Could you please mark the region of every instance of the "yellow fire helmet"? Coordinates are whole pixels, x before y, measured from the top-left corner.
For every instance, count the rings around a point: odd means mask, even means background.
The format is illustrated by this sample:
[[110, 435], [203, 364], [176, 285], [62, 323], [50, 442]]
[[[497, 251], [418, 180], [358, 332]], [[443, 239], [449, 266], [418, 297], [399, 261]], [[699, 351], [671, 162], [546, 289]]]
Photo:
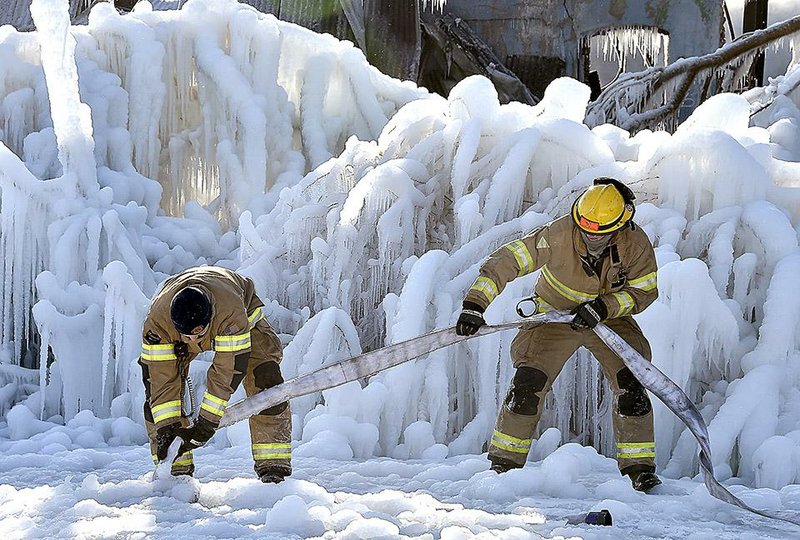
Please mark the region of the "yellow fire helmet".
[[632, 222], [635, 211], [633, 191], [621, 182], [612, 178], [603, 177], [595, 179], [593, 184], [574, 202], [572, 209], [572, 217], [577, 226], [586, 233], [593, 234], [609, 234], [620, 230]]

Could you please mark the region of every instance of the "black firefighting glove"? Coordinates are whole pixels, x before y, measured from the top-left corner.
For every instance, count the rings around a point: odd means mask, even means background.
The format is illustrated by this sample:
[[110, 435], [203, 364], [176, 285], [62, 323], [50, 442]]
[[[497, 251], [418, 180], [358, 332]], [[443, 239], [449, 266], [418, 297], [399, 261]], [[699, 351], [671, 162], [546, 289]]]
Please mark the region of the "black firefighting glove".
[[460, 336], [470, 336], [476, 333], [480, 327], [486, 324], [483, 315], [484, 308], [472, 302], [464, 301], [462, 310], [456, 324], [456, 333]]
[[197, 418], [193, 425], [187, 428], [181, 428], [177, 430], [177, 435], [184, 441], [179, 451], [178, 456], [182, 455], [187, 452], [195, 449], [204, 446], [213, 435], [216, 430], [216, 425], [215, 425], [201, 416]]
[[599, 298], [588, 302], [584, 302], [573, 309], [571, 313], [575, 315], [569, 325], [574, 329], [591, 329], [607, 318], [608, 313], [604, 303]]
[[177, 436], [177, 432], [180, 427], [180, 423], [174, 423], [160, 427], [156, 432], [155, 443], [156, 441], [156, 456], [159, 461], [163, 461], [167, 456], [169, 447]]

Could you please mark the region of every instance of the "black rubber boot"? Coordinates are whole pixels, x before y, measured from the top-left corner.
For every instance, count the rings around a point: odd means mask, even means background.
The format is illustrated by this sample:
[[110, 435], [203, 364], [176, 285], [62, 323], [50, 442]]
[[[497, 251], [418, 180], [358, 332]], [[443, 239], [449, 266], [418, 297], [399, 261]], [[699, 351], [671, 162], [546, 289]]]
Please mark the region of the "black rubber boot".
[[655, 473], [651, 471], [641, 471], [639, 472], [633, 472], [629, 474], [632, 484], [632, 486], [635, 490], [646, 493], [663, 482], [661, 481]]
[[291, 475], [291, 471], [284, 468], [265, 468], [256, 471], [260, 480], [264, 483], [272, 483], [276, 484], [285, 480], [285, 478]]
[[511, 461], [499, 457], [491, 456], [490, 455], [489, 459], [491, 463], [490, 470], [500, 474], [504, 473], [510, 470], [515, 469], [522, 468], [522, 466]]

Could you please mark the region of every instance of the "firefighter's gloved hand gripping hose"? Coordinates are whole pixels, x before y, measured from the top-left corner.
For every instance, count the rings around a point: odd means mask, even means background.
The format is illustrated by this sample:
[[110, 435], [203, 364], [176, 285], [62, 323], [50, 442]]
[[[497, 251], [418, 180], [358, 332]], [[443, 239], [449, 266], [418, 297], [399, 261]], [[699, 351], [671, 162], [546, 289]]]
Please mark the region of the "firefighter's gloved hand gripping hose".
[[[228, 426], [290, 399], [330, 388], [371, 375], [444, 347], [476, 337], [530, 325], [553, 323], [569, 323], [574, 316], [564, 312], [550, 312], [535, 315], [518, 321], [496, 325], [484, 325], [473, 336], [457, 336], [454, 327], [434, 331], [415, 338], [356, 356], [300, 376], [268, 389], [228, 407], [220, 423], [220, 427]], [[697, 409], [682, 389], [631, 347], [613, 331], [601, 323], [593, 330], [604, 343], [619, 356], [644, 387], [654, 394], [675, 414], [682, 420], [696, 438], [700, 446], [700, 465], [706, 487], [711, 495], [723, 501], [762, 516], [800, 525], [800, 516], [758, 510], [751, 507], [732, 494], [714, 478], [707, 426]], [[169, 457], [164, 463], [172, 463]]]

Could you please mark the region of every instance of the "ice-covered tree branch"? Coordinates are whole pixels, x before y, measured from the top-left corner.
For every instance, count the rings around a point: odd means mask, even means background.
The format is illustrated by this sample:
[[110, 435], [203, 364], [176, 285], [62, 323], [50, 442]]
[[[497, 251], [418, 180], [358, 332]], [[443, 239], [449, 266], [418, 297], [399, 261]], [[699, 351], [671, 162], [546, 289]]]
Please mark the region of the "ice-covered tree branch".
[[587, 109], [586, 123], [593, 126], [608, 122], [614, 123], [629, 131], [634, 131], [668, 122], [670, 118], [681, 106], [698, 78], [705, 76], [707, 81], [716, 76], [721, 91], [733, 90], [732, 86], [747, 74], [754, 54], [774, 42], [800, 31], [800, 15], [761, 30], [747, 34], [707, 55], [679, 60], [667, 66], [654, 68], [624, 76], [607, 87]]

